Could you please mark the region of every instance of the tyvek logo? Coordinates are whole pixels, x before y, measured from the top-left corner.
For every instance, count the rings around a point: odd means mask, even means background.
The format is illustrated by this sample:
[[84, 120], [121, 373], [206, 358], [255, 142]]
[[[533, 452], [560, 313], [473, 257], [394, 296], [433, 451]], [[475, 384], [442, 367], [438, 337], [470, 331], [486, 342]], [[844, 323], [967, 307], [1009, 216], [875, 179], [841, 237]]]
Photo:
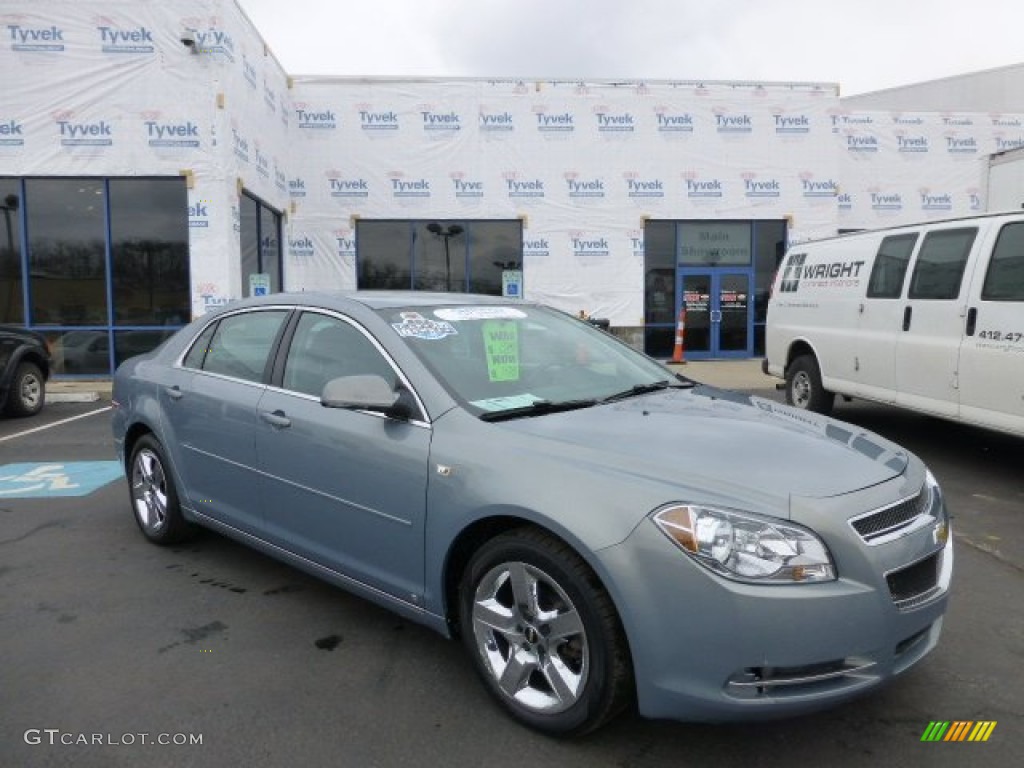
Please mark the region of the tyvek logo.
[[575, 173], [568, 173], [565, 177], [568, 189], [568, 196], [572, 199], [601, 198], [605, 198], [605, 189], [603, 180], [599, 178], [580, 180]]
[[930, 151], [928, 138], [923, 135], [911, 135], [897, 134], [897, 151], [902, 154], [912, 154], [927, 153]]
[[955, 134], [948, 134], [945, 136], [947, 153], [952, 155], [977, 154], [978, 150], [977, 140], [973, 137], [960, 138]]
[[296, 105], [295, 111], [298, 127], [305, 130], [335, 130], [337, 127], [337, 118], [333, 110], [327, 109], [312, 109], [307, 106], [300, 106]]
[[153, 120], [147, 120], [144, 124], [146, 129], [148, 144], [151, 148], [198, 148], [200, 143], [198, 127], [190, 121], [179, 123], [164, 123]]
[[253, 147], [254, 152], [253, 159], [256, 170], [259, 175], [265, 179], [269, 178], [270, 172], [270, 158], [262, 152], [259, 145], [254, 142]]
[[543, 134], [548, 134], [571, 133], [575, 131], [574, 115], [568, 112], [553, 114], [548, 113], [545, 109], [541, 108], [535, 109], [537, 131]]
[[234, 155], [240, 160], [247, 163], [249, 162], [249, 145], [247, 140], [240, 134], [236, 128], [232, 127], [233, 147]]
[[990, 116], [992, 127], [1022, 127], [1022, 120], [1018, 117], [1010, 117], [999, 115], [992, 115]]
[[713, 179], [702, 180], [695, 177], [688, 177], [684, 179], [686, 192], [687, 197], [692, 199], [709, 198], [722, 198], [724, 189], [721, 180], [712, 178]]
[[961, 115], [942, 115], [942, 122], [944, 126], [973, 126], [974, 122], [970, 117]]
[[277, 97], [275, 92], [264, 78], [263, 85], [264, 102], [271, 113], [276, 113], [277, 105]]
[[209, 201], [203, 200], [199, 200], [195, 204], [188, 207], [188, 220], [190, 228], [209, 228], [209, 216], [208, 207]]
[[315, 247], [312, 239], [308, 236], [300, 236], [292, 238], [288, 238], [288, 249], [291, 256], [297, 258], [307, 258], [315, 255]]
[[1017, 149], [1024, 147], [1024, 138], [1020, 137], [1011, 138], [1007, 138], [1003, 136], [996, 136], [995, 139], [997, 152], [1002, 152]]
[[898, 125], [904, 125], [919, 126], [924, 125], [925, 121], [921, 116], [906, 116], [900, 113], [891, 113], [892, 123]]
[[516, 174], [512, 173], [505, 173], [504, 177], [507, 187], [507, 194], [510, 199], [535, 198], [545, 198], [545, 193], [544, 183], [541, 179], [523, 180], [519, 180]]
[[935, 194], [925, 187], [919, 190], [921, 210], [926, 211], [951, 211], [953, 207], [953, 199], [950, 193]]
[[873, 136], [864, 136], [853, 134], [847, 134], [847, 150], [852, 153], [865, 154], [877, 153], [879, 150], [879, 146], [877, 138]]
[[[369, 194], [369, 187], [366, 178], [347, 178], [336, 176], [328, 177], [329, 189], [329, 193], [332, 198], [339, 199], [368, 198]], [[303, 188], [303, 196], [305, 193]]]
[[61, 145], [67, 147], [93, 146], [113, 146], [113, 139], [112, 128], [107, 122], [102, 120], [94, 123], [75, 123], [65, 120], [58, 120], [57, 124], [61, 138]]
[[657, 108], [655, 111], [656, 123], [656, 128], [659, 133], [672, 135], [681, 134], [692, 134], [694, 130], [694, 116], [690, 113], [686, 112], [678, 113], [673, 113], [664, 108]]
[[853, 210], [853, 198], [851, 194], [847, 193], [840, 193], [837, 198], [838, 209], [843, 212], [848, 212]]
[[967, 188], [966, 192], [968, 199], [968, 203], [970, 211], [979, 211], [983, 209], [982, 199], [979, 188]]
[[570, 243], [572, 252], [574, 256], [583, 257], [608, 256], [610, 252], [609, 242], [605, 236], [595, 236], [580, 232], [575, 232], [570, 234]]
[[338, 256], [344, 260], [350, 259], [354, 259], [356, 254], [356, 244], [354, 235], [350, 229], [339, 229], [334, 232]]
[[664, 198], [664, 185], [661, 179], [644, 179], [633, 173], [625, 174], [624, 180], [627, 186], [627, 196], [631, 198]]
[[462, 130], [461, 119], [458, 113], [451, 111], [440, 113], [427, 109], [421, 110], [422, 126], [424, 131], [432, 133], [452, 133]]
[[101, 43], [101, 50], [105, 53], [152, 54], [155, 50], [152, 33], [143, 26], [127, 29], [108, 26], [99, 26], [96, 30], [100, 33]]
[[407, 180], [399, 177], [393, 177], [390, 179], [391, 185], [392, 196], [397, 199], [426, 198], [431, 197], [430, 182], [426, 179]]
[[24, 26], [10, 23], [7, 27], [11, 43], [11, 50], [19, 52], [56, 52], [65, 50], [64, 39], [64, 30], [54, 25], [46, 28]]
[[307, 196], [306, 184], [305, 179], [299, 177], [287, 180], [287, 187], [289, 196], [294, 199], [299, 198], [303, 198]]
[[529, 256], [533, 257], [540, 256], [550, 256], [550, 245], [548, 239], [542, 237], [540, 238], [523, 240], [523, 248], [524, 256]]
[[814, 179], [812, 174], [808, 173], [800, 173], [801, 189], [801, 193], [804, 198], [827, 198], [836, 197], [839, 190], [838, 183], [832, 179], [827, 179], [819, 181]]
[[715, 116], [716, 131], [720, 134], [733, 135], [750, 135], [753, 129], [753, 124], [752, 117], [748, 114], [736, 114], [734, 115], [718, 112]]
[[743, 174], [744, 192], [744, 196], [749, 199], [760, 198], [778, 198], [781, 193], [781, 185], [777, 179], [757, 179], [754, 174]]
[[276, 189], [283, 193], [288, 191], [288, 182], [286, 174], [278, 167], [276, 159], [275, 159], [273, 172], [274, 178], [274, 184]]
[[479, 180], [468, 180], [462, 172], [455, 172], [450, 175], [454, 188], [455, 198], [464, 199], [482, 198], [484, 195], [484, 183]]
[[902, 197], [900, 193], [883, 193], [876, 191], [870, 191], [871, 209], [877, 211], [902, 211], [903, 207]]
[[481, 110], [479, 114], [479, 127], [482, 132], [487, 133], [502, 133], [514, 131], [514, 122], [512, 114], [506, 111], [497, 113]]
[[597, 122], [597, 131], [602, 134], [616, 133], [632, 133], [635, 129], [635, 122], [634, 117], [630, 112], [614, 113], [602, 111], [595, 114]]
[[4, 122], [0, 122], [0, 146], [12, 147], [24, 145], [23, 124], [17, 120], [11, 119]]
[[234, 62], [234, 43], [231, 37], [224, 31], [212, 27], [205, 31], [196, 31], [195, 36], [196, 50], [201, 53], [208, 54], [220, 54], [230, 61]]
[[371, 109], [359, 109], [359, 114], [361, 130], [373, 132], [388, 131], [397, 131], [399, 128], [399, 120], [398, 115], [394, 111], [376, 112]]
[[777, 113], [773, 115], [775, 133], [781, 135], [805, 135], [810, 133], [811, 127], [810, 118], [805, 114], [789, 115]]

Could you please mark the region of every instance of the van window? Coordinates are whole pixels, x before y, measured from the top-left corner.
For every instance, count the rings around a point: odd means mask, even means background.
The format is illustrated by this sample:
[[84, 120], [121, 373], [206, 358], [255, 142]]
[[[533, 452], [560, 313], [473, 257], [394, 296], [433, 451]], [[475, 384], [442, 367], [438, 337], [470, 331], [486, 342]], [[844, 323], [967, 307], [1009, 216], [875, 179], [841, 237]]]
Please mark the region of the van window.
[[1024, 221], [1005, 225], [999, 235], [988, 268], [981, 295], [982, 300], [999, 301], [1024, 301]]
[[924, 239], [915, 266], [910, 286], [909, 299], [956, 299], [959, 295], [962, 279], [969, 254], [977, 232], [977, 228], [965, 228], [929, 232]]
[[872, 270], [867, 291], [867, 298], [899, 298], [902, 293], [903, 284], [909, 261], [918, 237], [917, 233], [895, 235], [884, 238], [880, 244]]

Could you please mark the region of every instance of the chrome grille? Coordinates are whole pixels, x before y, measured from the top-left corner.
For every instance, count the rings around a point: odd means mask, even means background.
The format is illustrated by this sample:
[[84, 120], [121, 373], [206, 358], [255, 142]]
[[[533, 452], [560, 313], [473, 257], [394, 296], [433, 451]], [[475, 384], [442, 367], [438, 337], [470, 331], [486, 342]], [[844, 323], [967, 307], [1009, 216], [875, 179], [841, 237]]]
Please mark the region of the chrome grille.
[[938, 581], [941, 552], [936, 552], [930, 556], [899, 570], [887, 574], [886, 579], [892, 599], [899, 609], [905, 610], [926, 602], [938, 593], [939, 589]]
[[917, 518], [928, 514], [931, 504], [931, 490], [926, 484], [917, 495], [880, 510], [877, 510], [850, 521], [852, 526], [865, 542], [871, 544], [878, 540], [898, 533], [904, 529], [912, 527]]

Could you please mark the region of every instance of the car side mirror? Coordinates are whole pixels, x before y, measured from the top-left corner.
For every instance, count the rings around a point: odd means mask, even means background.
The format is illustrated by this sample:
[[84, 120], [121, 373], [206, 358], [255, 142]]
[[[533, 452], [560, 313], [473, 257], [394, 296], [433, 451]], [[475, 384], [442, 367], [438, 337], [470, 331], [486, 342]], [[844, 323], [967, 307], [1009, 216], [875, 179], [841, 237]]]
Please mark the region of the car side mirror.
[[401, 420], [409, 420], [413, 412], [408, 394], [404, 389], [396, 392], [383, 377], [376, 375], [354, 375], [340, 377], [329, 380], [324, 386], [321, 397], [321, 403], [324, 407], [377, 412]]

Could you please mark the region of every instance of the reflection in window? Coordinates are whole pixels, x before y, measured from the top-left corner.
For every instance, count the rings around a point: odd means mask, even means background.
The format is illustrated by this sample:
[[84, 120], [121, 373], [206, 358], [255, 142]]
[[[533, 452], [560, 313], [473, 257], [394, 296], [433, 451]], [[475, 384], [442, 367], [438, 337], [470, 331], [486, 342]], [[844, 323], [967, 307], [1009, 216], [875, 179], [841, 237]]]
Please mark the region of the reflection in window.
[[102, 179], [30, 179], [25, 182], [28, 243], [32, 302], [30, 322], [39, 325], [106, 325], [109, 319], [106, 288], [106, 196]]
[[242, 296], [251, 296], [250, 283], [250, 275], [264, 274], [269, 276], [270, 293], [282, 291], [282, 265], [280, 236], [281, 222], [281, 215], [247, 193], [243, 193], [240, 199], [240, 232]]
[[431, 290], [501, 295], [503, 271], [522, 269], [522, 225], [520, 220], [486, 221], [439, 220], [435, 221], [358, 221], [356, 235], [358, 288], [365, 289]]
[[996, 243], [986, 275], [981, 297], [985, 301], [1024, 301], [1024, 223], [1011, 223], [1003, 227]]
[[676, 223], [669, 221], [648, 221], [644, 227], [645, 285], [645, 317], [647, 323], [675, 323], [676, 243]]
[[190, 317], [188, 220], [181, 212], [187, 209], [187, 192], [184, 180], [176, 179], [111, 179], [109, 186], [114, 325], [161, 325], [180, 326], [187, 322]]
[[954, 299], [958, 297], [967, 260], [977, 231], [974, 227], [950, 230], [934, 231], [926, 235], [916, 261], [909, 292], [909, 299]]
[[218, 324], [202, 364], [202, 370], [258, 383], [262, 378], [269, 354], [281, 324], [287, 313], [282, 310], [271, 310], [241, 313], [224, 318]]
[[22, 209], [20, 183], [14, 179], [0, 179], [0, 207], [3, 217], [0, 223], [1, 230], [0, 235], [0, 323], [24, 324], [23, 283], [22, 279], [20, 217]]
[[885, 237], [881, 242], [871, 274], [867, 291], [867, 298], [899, 298], [902, 294], [903, 283], [910, 258], [917, 240], [917, 233]]

